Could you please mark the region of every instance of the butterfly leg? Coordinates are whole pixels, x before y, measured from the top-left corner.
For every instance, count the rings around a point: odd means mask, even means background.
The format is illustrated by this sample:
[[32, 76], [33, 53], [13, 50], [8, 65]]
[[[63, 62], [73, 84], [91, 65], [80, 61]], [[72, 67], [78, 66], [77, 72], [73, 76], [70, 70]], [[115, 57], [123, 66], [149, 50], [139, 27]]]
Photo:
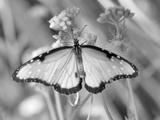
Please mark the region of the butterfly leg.
[[79, 76], [77, 72], [75, 72], [75, 77], [78, 78]]
[[79, 72], [75, 72], [75, 77], [78, 78], [84, 79], [86, 75], [87, 74], [83, 71]]

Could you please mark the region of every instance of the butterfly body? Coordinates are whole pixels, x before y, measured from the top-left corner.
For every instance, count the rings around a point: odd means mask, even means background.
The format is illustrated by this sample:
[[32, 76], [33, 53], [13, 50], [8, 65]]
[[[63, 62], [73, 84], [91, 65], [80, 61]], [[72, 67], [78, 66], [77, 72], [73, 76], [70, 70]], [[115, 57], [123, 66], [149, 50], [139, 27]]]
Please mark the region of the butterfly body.
[[81, 90], [82, 86], [82, 82], [86, 83], [85, 84], [85, 87], [89, 92], [94, 93], [98, 93], [105, 89], [105, 84], [110, 83], [113, 81], [126, 78], [132, 78], [137, 76], [138, 75], [138, 71], [136, 67], [131, 63], [127, 60], [120, 56], [106, 50], [104, 50], [98, 47], [90, 45], [79, 45], [79, 41], [75, 39], [74, 41], [74, 45], [72, 46], [67, 46], [61, 47], [47, 51], [30, 60], [22, 65], [18, 68], [16, 70], [13, 74], [13, 79], [18, 82], [35, 82], [50, 86], [54, 86], [55, 90], [63, 94], [70, 94], [75, 93]]
[[85, 77], [85, 73], [83, 63], [82, 55], [82, 51], [80, 46], [77, 39], [76, 41], [75, 39], [74, 44], [73, 50], [75, 54], [76, 64], [77, 62], [76, 68], [77, 66], [77, 72], [75, 73], [77, 78], [78, 76], [79, 78], [82, 79], [86, 78]]

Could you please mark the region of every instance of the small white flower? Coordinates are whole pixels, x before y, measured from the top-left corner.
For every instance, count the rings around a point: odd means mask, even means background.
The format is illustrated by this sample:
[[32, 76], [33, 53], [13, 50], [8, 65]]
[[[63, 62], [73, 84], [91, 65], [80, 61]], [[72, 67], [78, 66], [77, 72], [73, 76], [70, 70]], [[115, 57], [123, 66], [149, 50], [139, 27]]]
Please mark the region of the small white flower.
[[112, 7], [107, 9], [106, 9], [104, 13], [101, 13], [99, 18], [96, 20], [100, 23], [108, 23], [106, 22], [113, 24], [116, 22], [118, 23], [121, 22], [126, 19], [131, 18], [134, 16], [134, 12], [133, 14], [129, 9], [126, 9], [122, 7]]
[[50, 26], [48, 26], [52, 29], [57, 30], [61, 30], [61, 26], [59, 25], [60, 23], [60, 19], [56, 16], [55, 16], [49, 20]]
[[73, 18], [77, 16], [79, 14], [80, 10], [79, 8], [75, 7], [71, 8], [70, 8], [66, 10], [66, 13], [68, 17], [72, 19]]
[[72, 22], [75, 16], [77, 16], [77, 15], [79, 12], [79, 8], [70, 8], [72, 9], [68, 9], [63, 11], [57, 16], [55, 16], [49, 20], [50, 26], [48, 26], [52, 29], [56, 30], [65, 31], [70, 27], [72, 26]]
[[64, 21], [69, 21], [69, 18], [65, 16], [61, 19]]
[[66, 10], [62, 11], [58, 16], [58, 17], [63, 19], [63, 18], [67, 17], [66, 12]]
[[60, 40], [58, 40], [52, 44], [51, 47], [53, 48], [57, 48], [63, 45], [60, 43]]
[[67, 28], [67, 26], [65, 25], [61, 27], [63, 28], [62, 29], [65, 31]]
[[59, 35], [53, 35], [52, 37], [57, 40], [59, 39]]
[[69, 27], [72, 23], [71, 21], [67, 21], [66, 23]]

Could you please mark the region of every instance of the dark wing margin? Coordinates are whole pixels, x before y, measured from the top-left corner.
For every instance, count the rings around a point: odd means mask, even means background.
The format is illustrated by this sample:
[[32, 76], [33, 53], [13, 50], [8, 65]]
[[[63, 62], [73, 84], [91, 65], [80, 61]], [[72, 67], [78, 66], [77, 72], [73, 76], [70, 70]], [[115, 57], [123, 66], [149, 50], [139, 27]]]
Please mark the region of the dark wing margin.
[[59, 84], [55, 84], [54, 86], [55, 90], [62, 94], [64, 94], [68, 95], [76, 93], [81, 90], [82, 86], [82, 79], [80, 79], [78, 85], [69, 89], [65, 88], [62, 88]]
[[83, 45], [82, 47], [81, 45], [82, 51], [82, 55], [84, 67], [84, 69], [86, 73], [85, 83], [85, 87], [88, 91], [96, 94], [97, 93], [102, 92], [105, 88], [105, 84], [107, 84], [120, 79], [131, 78], [138, 76], [138, 71], [137, 67], [130, 62], [124, 58], [120, 56], [106, 50], [104, 50], [98, 47], [89, 45]]
[[38, 78], [33, 78], [21, 79], [18, 77], [17, 76], [18, 73], [21, 69], [22, 68], [27, 65], [36, 62], [34, 61], [43, 62], [44, 61], [46, 56], [53, 54], [59, 51], [67, 49], [71, 49], [73, 47], [69, 46], [64, 46], [66, 47], [61, 47], [47, 51], [28, 61], [23, 64], [14, 71], [12, 75], [13, 80], [17, 82], [25, 82], [23, 83], [30, 82], [34, 82], [41, 83], [47, 86], [51, 86], [52, 85], [44, 80], [42, 80]]
[[15, 71], [12, 75], [14, 81], [15, 80], [17, 82], [30, 82], [41, 83], [47, 86], [54, 86], [55, 90], [59, 92], [60, 93], [68, 95], [71, 94], [78, 92], [82, 87], [82, 80], [78, 78], [77, 79], [75, 78], [76, 66], [76, 61], [74, 56], [73, 47], [71, 46], [64, 46], [66, 47], [62, 47], [54, 49], [51, 50], [43, 53], [34, 58], [23, 64], [18, 68]]

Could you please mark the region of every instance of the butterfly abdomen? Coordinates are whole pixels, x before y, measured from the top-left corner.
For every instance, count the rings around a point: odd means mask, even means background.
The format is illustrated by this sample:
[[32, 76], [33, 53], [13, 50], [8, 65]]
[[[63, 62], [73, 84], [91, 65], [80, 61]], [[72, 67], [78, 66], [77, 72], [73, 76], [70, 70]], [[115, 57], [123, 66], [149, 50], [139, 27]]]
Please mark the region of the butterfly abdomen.
[[75, 53], [77, 64], [77, 69], [76, 76], [81, 78], [84, 79], [86, 75], [84, 69], [82, 57], [82, 53], [81, 49], [79, 45], [76, 45], [75, 48]]
[[81, 78], [85, 78], [86, 75], [84, 69], [83, 64], [80, 64], [78, 69], [80, 77]]

